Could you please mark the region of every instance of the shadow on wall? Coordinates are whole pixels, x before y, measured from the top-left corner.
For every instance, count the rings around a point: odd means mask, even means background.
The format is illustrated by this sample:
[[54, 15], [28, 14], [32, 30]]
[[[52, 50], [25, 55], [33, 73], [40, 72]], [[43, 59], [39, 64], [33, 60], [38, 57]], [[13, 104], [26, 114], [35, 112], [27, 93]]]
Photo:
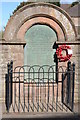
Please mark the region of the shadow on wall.
[[[55, 51], [54, 57], [53, 55], [54, 61], [56, 64], [56, 66], [58, 61], [57, 56]], [[56, 43], [56, 41], [53, 46], [54, 47], [52, 48], [57, 50], [58, 46]]]

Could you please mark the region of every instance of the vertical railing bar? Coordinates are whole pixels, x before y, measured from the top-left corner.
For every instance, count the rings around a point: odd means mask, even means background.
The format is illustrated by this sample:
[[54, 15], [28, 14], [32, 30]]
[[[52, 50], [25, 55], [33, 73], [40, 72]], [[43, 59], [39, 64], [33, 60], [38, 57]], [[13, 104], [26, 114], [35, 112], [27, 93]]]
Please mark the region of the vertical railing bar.
[[54, 109], [54, 103], [53, 105], [54, 101], [54, 74], [55, 74], [53, 69], [53, 96], [52, 100], [53, 98], [52, 103], [52, 108], [53, 106], [52, 112]]
[[29, 82], [28, 84], [28, 113], [29, 111]]
[[56, 111], [57, 113], [57, 108], [58, 96], [58, 77], [59, 73], [58, 66], [58, 61], [56, 61], [56, 83], [57, 87], [57, 91], [56, 95], [57, 93], [56, 98]]
[[31, 84], [32, 82], [31, 86], [32, 84], [31, 88], [32, 86], [32, 93], [31, 91], [32, 95], [31, 101], [32, 105], [32, 110], [34, 113], [34, 89], [35, 77], [34, 78], [35, 74], [33, 66], [32, 68], [33, 72], [32, 73], [33, 77], [32, 80]]
[[47, 112], [48, 112], [49, 100], [49, 70], [48, 73], [48, 96], [47, 100], [48, 98], [47, 103]]
[[58, 109], [57, 102], [58, 104], [58, 77], [59, 73], [58, 70], [58, 66], [56, 66], [57, 76], [56, 77], [57, 81], [56, 86], [57, 84], [57, 91], [56, 95], [57, 93], [56, 98], [56, 113]]
[[[23, 82], [23, 89], [24, 101], [24, 113], [25, 111], [25, 83]], [[25, 73], [26, 75], [25, 70], [23, 67], [24, 73], [24, 74], [23, 78], [24, 76], [23, 81], [25, 79]]]
[[[15, 109], [16, 97], [16, 81], [14, 84], [14, 111], [15, 113]], [[14, 75], [14, 80], [16, 80], [15, 77]]]
[[24, 113], [25, 111], [25, 86], [23, 82], [23, 88], [24, 100]]
[[71, 66], [71, 62], [69, 60], [68, 65], [68, 73], [67, 86], [67, 95], [68, 93], [67, 98], [67, 105], [69, 103], [70, 99], [70, 92], [69, 94], [70, 90], [70, 74]]
[[75, 63], [73, 63], [72, 67], [73, 65], [73, 72], [72, 70], [73, 74], [72, 72], [73, 76], [72, 81], [73, 81], [72, 90], [72, 111], [74, 111], [74, 85], [75, 73]]
[[[68, 107], [68, 97], [69, 91], [68, 93], [69, 89], [69, 85], [68, 87], [69, 81], [69, 67], [70, 69], [69, 64], [70, 61], [68, 61], [67, 66], [67, 72], [66, 85], [67, 85], [66, 90], [66, 103]], [[66, 111], [67, 113], [68, 109], [66, 106]], [[65, 80], [65, 79], [64, 78], [64, 80]]]
[[71, 94], [72, 81], [71, 76], [72, 72], [70, 68], [70, 77], [69, 82], [70, 80], [69, 85], [69, 106], [71, 106], [71, 102], [70, 102], [72, 98], [71, 97], [72, 92]]
[[30, 84], [29, 86], [30, 82], [30, 70], [28, 73], [28, 113], [29, 111], [29, 94]]
[[[16, 97], [16, 93], [17, 89], [16, 84], [15, 82], [15, 104], [17, 102]], [[16, 80], [20, 78], [18, 77], [17, 77]]]
[[5, 74], [5, 100], [6, 110], [7, 108], [7, 74]]
[[9, 112], [9, 101], [10, 103], [9, 96], [9, 76], [10, 72], [9, 74], [10, 69], [9, 71], [10, 67], [10, 65], [9, 62], [7, 68], [8, 66], [8, 68], [7, 81], [7, 89], [8, 87], [7, 92], [7, 96], [8, 94], [7, 98], [8, 110], [8, 114]]
[[58, 104], [58, 82], [57, 85], [57, 90], [56, 101], [56, 113], [58, 109], [57, 102]]
[[[38, 93], [37, 88], [37, 82], [35, 86], [36, 88], [36, 104], [37, 102], [37, 91]], [[36, 77], [36, 72], [35, 75]]]
[[12, 80], [13, 74], [13, 61], [11, 61], [11, 102], [12, 104], [13, 94], [13, 82], [12, 84], [13, 78]]
[[11, 104], [11, 64], [10, 62], [9, 71], [9, 108]]
[[19, 95], [18, 106], [18, 112], [20, 112], [20, 71], [19, 73]]
[[43, 101], [43, 110], [44, 112], [44, 107], [45, 95], [45, 89], [44, 78], [44, 68], [43, 71], [43, 90], [44, 94]]
[[[38, 95], [37, 86], [37, 82], [36, 85], [36, 102], [38, 105], [38, 101], [37, 103], [38, 99], [37, 93]], [[38, 109], [37, 110], [38, 112]]]
[[64, 74], [62, 72], [62, 109], [63, 111], [63, 107], [64, 97], [64, 85], [63, 87], [64, 81]]
[[[34, 84], [32, 84], [32, 97], [33, 101], [32, 99], [33, 103], [33, 113], [34, 111]], [[34, 74], [35, 76], [34, 70], [33, 68], [33, 82], [35, 82], [35, 81], [34, 77], [35, 78]]]
[[44, 111], [44, 93], [45, 95], [44, 90], [44, 71], [43, 67], [41, 67], [43, 71], [42, 74], [43, 72], [43, 77], [42, 81], [43, 79], [42, 83], [42, 87], [43, 91], [41, 92], [43, 92], [42, 97], [42, 111]]
[[9, 113], [9, 84], [8, 79], [8, 75], [7, 73], [5, 77], [6, 79], [6, 108]]
[[13, 76], [15, 82], [14, 85], [14, 94], [13, 92], [14, 96], [14, 106], [13, 109], [15, 113], [15, 109], [16, 97], [16, 79], [18, 78], [15, 78], [15, 70]]
[[37, 85], [38, 89], [38, 97], [37, 108], [37, 112], [39, 112], [39, 83], [40, 73], [38, 69], [38, 87]]
[[40, 85], [40, 104], [42, 102], [41, 99], [42, 99], [41, 94], [41, 82]]
[[71, 86], [72, 79], [71, 78], [71, 74], [72, 70], [71, 72], [71, 67], [70, 65], [70, 69], [69, 80], [69, 104], [71, 107], [71, 101], [70, 103], [71, 99], [71, 90], [72, 84]]
[[37, 82], [35, 86], [36, 88], [36, 104], [37, 102]]
[[[45, 105], [46, 103], [46, 86], [47, 88], [46, 84], [48, 83], [45, 83]], [[45, 80], [46, 82], [46, 79]], [[46, 108], [46, 107], [45, 106], [45, 108]]]

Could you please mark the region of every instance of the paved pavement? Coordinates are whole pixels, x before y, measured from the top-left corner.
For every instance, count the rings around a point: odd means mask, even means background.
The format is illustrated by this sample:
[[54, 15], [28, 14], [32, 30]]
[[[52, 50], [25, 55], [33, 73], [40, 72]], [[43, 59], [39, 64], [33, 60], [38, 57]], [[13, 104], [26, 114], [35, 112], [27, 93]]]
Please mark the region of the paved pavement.
[[8, 119], [12, 120], [16, 119], [17, 120], [21, 119], [21, 120], [25, 119], [23, 120], [27, 120], [30, 119], [28, 120], [42, 119], [44, 118], [45, 120], [48, 119], [59, 120], [57, 119], [62, 120], [64, 117], [64, 120], [68, 120], [67, 119], [69, 120], [69, 117], [71, 119], [75, 118], [75, 120], [78, 120], [78, 117], [80, 117], [79, 115], [71, 113], [66, 113], [68, 112], [64, 113], [33, 113], [35, 114], [31, 113], [33, 114], [29, 113], [19, 113], [21, 114], [17, 113], [13, 113], [5, 114], [3, 115], [3, 119], [1, 120], [8, 120]]
[[41, 119], [41, 117], [37, 118], [38, 117], [34, 118], [4, 118], [1, 120], [80, 120], [80, 116], [70, 116], [66, 115], [68, 116], [61, 116], [63, 117], [58, 116], [54, 117], [46, 116], [46, 118], [42, 117]]
[[3, 114], [3, 119], [1, 120], [40, 120], [41, 119], [48, 120], [46, 119], [51, 120], [80, 120], [80, 109], [79, 111], [80, 107], [80, 104], [75, 104], [75, 109], [79, 110], [78, 111], [78, 115], [76, 112], [75, 114], [70, 112], [69, 114], [69, 112], [63, 113], [65, 112], [62, 112], [58, 113], [60, 112], [48, 113], [49, 112], [45, 113], [13, 113]]

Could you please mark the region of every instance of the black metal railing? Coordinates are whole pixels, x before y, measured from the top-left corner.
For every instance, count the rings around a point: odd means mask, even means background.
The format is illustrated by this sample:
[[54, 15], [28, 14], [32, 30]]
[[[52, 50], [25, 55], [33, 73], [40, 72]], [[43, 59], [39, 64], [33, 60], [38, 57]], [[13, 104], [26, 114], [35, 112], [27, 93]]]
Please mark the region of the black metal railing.
[[68, 65], [67, 70], [65, 73], [62, 73], [62, 103], [64, 103], [72, 112], [74, 109], [74, 86], [75, 72], [75, 64], [73, 63], [72, 65], [70, 61], [69, 60], [67, 67]]
[[[38, 66], [40, 65], [28, 66], [30, 65], [20, 66], [16, 67], [13, 72], [12, 66], [13, 68], [13, 63], [11, 60], [10, 65], [9, 63], [7, 67], [8, 69], [8, 74], [6, 74], [6, 108], [8, 112], [51, 112], [61, 110], [65, 110], [65, 107], [63, 107], [63, 104], [70, 108], [72, 110], [73, 110], [74, 98], [74, 76], [75, 68], [74, 63], [69, 69], [69, 61], [68, 64], [67, 70], [65, 66], [57, 66], [57, 72], [56, 70], [56, 66], [52, 65], [53, 66], [48, 65]], [[65, 82], [67, 83], [66, 86], [66, 92], [64, 88], [64, 86], [65, 88]], [[58, 78], [57, 83], [56, 80]], [[68, 106], [72, 106], [71, 108]], [[67, 81], [66, 79], [67, 76]], [[56, 79], [56, 75], [57, 77]], [[71, 88], [73, 89], [70, 89]]]
[[6, 94], [4, 95], [6, 95], [5, 99], [7, 111], [9, 111], [9, 109], [12, 103], [12, 91], [13, 93], [12, 89], [13, 90], [12, 86], [13, 88], [12, 84], [12, 80], [13, 68], [13, 61], [11, 61], [10, 64], [8, 62], [7, 69], [7, 74], [5, 75], [6, 83], [6, 89], [5, 90]]

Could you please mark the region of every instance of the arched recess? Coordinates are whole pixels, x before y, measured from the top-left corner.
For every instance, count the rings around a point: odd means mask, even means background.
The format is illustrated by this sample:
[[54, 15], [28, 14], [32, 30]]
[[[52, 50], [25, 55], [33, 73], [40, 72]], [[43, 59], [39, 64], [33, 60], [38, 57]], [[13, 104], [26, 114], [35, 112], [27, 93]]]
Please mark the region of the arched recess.
[[[37, 22], [36, 19], [40, 22], [40, 21], [41, 17], [40, 19], [41, 16], [43, 19], [46, 19], [46, 22], [44, 23], [49, 25], [54, 28], [55, 24], [56, 22], [56, 26], [57, 26], [60, 28], [64, 35], [64, 39], [65, 42], [65, 40], [69, 41], [73, 41], [71, 40], [75, 41], [76, 36], [77, 36], [74, 24], [71, 18], [64, 10], [59, 7], [55, 5], [52, 5], [48, 3], [31, 3], [33, 4], [26, 5], [18, 10], [10, 19], [8, 22], [7, 26], [6, 27], [4, 35], [4, 39], [7, 41], [15, 41], [19, 38], [19, 40], [24, 41], [24, 40], [19, 37], [19, 31], [20, 31], [24, 24], [29, 24], [27, 23], [31, 20], [33, 20], [35, 24]], [[58, 29], [54, 29], [58, 31], [55, 31], [58, 33], [58, 37], [59, 35], [60, 30], [59, 32]], [[49, 21], [53, 21], [53, 23], [54, 21], [53, 26], [49, 24], [52, 23]], [[61, 41], [63, 40], [63, 38], [60, 37], [60, 39], [57, 39]], [[22, 28], [22, 34], [24, 34], [23, 31], [25, 32]], [[31, 27], [31, 23], [29, 23], [30, 28]], [[45, 20], [44, 20], [42, 21], [41, 22], [44, 22]], [[50, 20], [47, 20], [48, 19]], [[56, 28], [58, 27], [56, 27], [55, 27]]]
[[[46, 25], [50, 27], [57, 32], [56, 33], [57, 33], [57, 37], [59, 38], [57, 39], [58, 41], [66, 41], [67, 40], [67, 35], [66, 35], [65, 29], [61, 29], [60, 25], [57, 24], [55, 21], [52, 20], [52, 19], [50, 19], [44, 16], [44, 17], [43, 16], [41, 17], [41, 15], [40, 16], [38, 15], [37, 17], [35, 16], [34, 18], [28, 20], [29, 20], [24, 22], [23, 25], [21, 25], [21, 27], [19, 28], [19, 30], [16, 31], [18, 33], [15, 35], [17, 39], [21, 39], [21, 40], [24, 40], [24, 36], [27, 30], [28, 30], [30, 27], [32, 27], [33, 25], [35, 25], [35, 24], [43, 24], [43, 25]], [[18, 32], [17, 31], [18, 31]]]
[[33, 25], [33, 26], [29, 28], [25, 34], [25, 38], [26, 44], [24, 48], [24, 62], [25, 66], [27, 64], [32, 66], [35, 65], [55, 65], [54, 58], [54, 54], [55, 56], [56, 49], [53, 49], [53, 46], [55, 42], [56, 42], [58, 38], [57, 39], [57, 34], [55, 30], [54, 30], [48, 26], [43, 24], [37, 24]]

